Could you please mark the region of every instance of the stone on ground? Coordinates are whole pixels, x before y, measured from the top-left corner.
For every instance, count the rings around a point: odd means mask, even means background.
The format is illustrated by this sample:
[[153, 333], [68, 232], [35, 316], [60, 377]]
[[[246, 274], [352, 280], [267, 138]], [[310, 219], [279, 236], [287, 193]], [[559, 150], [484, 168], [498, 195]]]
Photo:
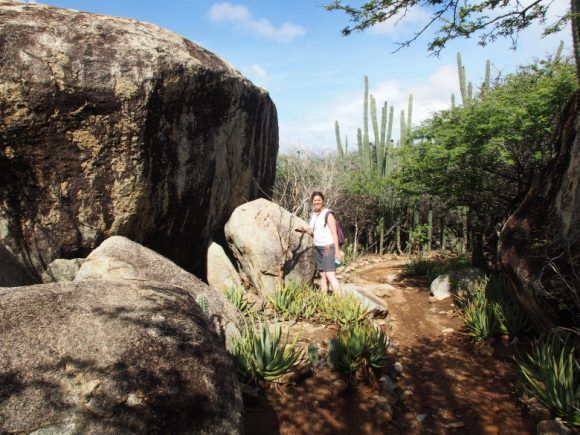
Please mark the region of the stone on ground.
[[217, 335], [207, 329], [205, 315], [194, 301], [191, 292], [168, 284], [139, 280], [127, 281], [79, 281], [0, 289], [0, 377], [1, 381], [0, 424], [3, 433], [73, 434], [216, 433], [239, 433], [242, 429], [242, 399], [232, 360]]
[[84, 257], [103, 240], [113, 235], [123, 235], [164, 255], [189, 271], [204, 272], [207, 244], [239, 204], [269, 193], [274, 182], [278, 141], [277, 111], [266, 90], [253, 85], [225, 60], [183, 37], [154, 25], [138, 21], [7, 0], [0, 3], [0, 226], [0, 239], [28, 269], [39, 275], [54, 259]]
[[280, 266], [283, 261], [283, 253], [287, 251], [286, 260], [283, 266], [286, 282], [293, 280], [309, 283], [313, 281], [315, 271], [314, 258], [314, 247], [312, 237], [303, 233], [298, 233], [293, 230], [299, 226], [309, 226], [305, 221], [295, 216], [280, 206], [264, 199], [258, 199], [239, 206], [234, 212], [225, 226], [225, 234], [229, 246], [241, 268], [240, 273], [246, 276], [254, 287], [263, 295], [270, 295], [274, 293], [280, 270]]
[[66, 281], [73, 281], [84, 260], [81, 258], [77, 258], [73, 259], [57, 259], [50, 263], [46, 270], [42, 274], [42, 279], [43, 283], [59, 282]]
[[360, 302], [363, 307], [367, 309], [372, 316], [376, 318], [386, 316], [388, 313], [388, 307], [385, 301], [379, 298], [373, 293], [373, 289], [362, 286], [351, 284], [350, 283], [341, 285], [341, 289], [344, 294], [355, 296]]
[[182, 288], [197, 301], [201, 298], [207, 298], [208, 318], [208, 324], [213, 331], [224, 339], [227, 347], [231, 348], [233, 338], [239, 336], [239, 329], [243, 324], [240, 313], [223, 294], [209, 286], [193, 275], [182, 269], [173, 262], [149, 249], [120, 236], [113, 236], [105, 241], [88, 256], [76, 275], [75, 281], [100, 280], [111, 280], [133, 282], [152, 281]]
[[433, 280], [430, 287], [430, 291], [434, 298], [438, 300], [443, 300], [448, 298], [459, 290], [465, 290], [469, 291], [477, 281], [485, 277], [485, 274], [483, 270], [476, 268], [467, 268], [461, 270], [453, 271], [439, 276]]

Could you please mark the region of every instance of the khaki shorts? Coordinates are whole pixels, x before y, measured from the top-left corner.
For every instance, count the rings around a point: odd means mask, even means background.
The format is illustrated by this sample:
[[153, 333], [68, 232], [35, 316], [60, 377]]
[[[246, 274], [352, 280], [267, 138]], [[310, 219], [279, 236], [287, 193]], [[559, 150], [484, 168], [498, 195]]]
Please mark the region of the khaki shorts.
[[315, 246], [315, 261], [317, 270], [323, 272], [328, 272], [336, 270], [335, 259], [335, 249], [333, 244], [328, 246]]

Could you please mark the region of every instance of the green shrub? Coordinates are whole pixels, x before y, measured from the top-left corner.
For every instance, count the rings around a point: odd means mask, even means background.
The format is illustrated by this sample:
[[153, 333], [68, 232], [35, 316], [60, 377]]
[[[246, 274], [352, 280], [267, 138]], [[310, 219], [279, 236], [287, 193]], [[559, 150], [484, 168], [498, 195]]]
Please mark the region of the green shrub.
[[297, 338], [289, 344], [289, 329], [286, 333], [286, 337], [282, 341], [282, 328], [276, 324], [272, 335], [269, 324], [251, 321], [245, 328], [240, 337], [234, 340], [233, 350], [238, 374], [243, 381], [255, 381], [259, 380], [274, 381], [289, 371], [301, 356], [301, 352], [296, 349]]
[[477, 340], [484, 340], [499, 334], [515, 337], [530, 330], [531, 325], [525, 313], [519, 304], [512, 296], [503, 277], [479, 279], [469, 291], [461, 291], [454, 298], [466, 330], [466, 334]]
[[516, 357], [516, 363], [520, 374], [525, 381], [526, 389], [564, 421], [575, 426], [580, 426], [580, 367], [576, 346], [569, 337], [563, 339], [555, 334], [551, 334], [535, 340], [528, 355]]
[[359, 299], [352, 295], [339, 295], [331, 294], [329, 295], [323, 295], [320, 299], [318, 314], [320, 320], [323, 321], [337, 323], [343, 325], [347, 325], [360, 322], [365, 319], [368, 314], [368, 310], [361, 305]]
[[233, 286], [225, 290], [225, 294], [226, 298], [243, 314], [247, 314], [251, 307], [251, 305], [246, 298], [245, 291], [243, 287], [238, 285], [239, 286]]
[[470, 261], [465, 257], [458, 257], [442, 259], [428, 259], [420, 257], [414, 257], [405, 265], [404, 272], [409, 275], [413, 275], [426, 276], [431, 281], [440, 275], [447, 273], [451, 271], [464, 269], [470, 267]]
[[339, 335], [330, 342], [328, 353], [328, 357], [331, 364], [335, 369], [346, 373], [353, 374], [357, 372], [368, 373], [373, 369], [378, 369], [387, 365], [388, 361], [386, 352], [389, 345], [389, 340], [385, 333], [379, 329], [365, 322], [364, 323], [352, 324], [347, 326], [340, 331]]

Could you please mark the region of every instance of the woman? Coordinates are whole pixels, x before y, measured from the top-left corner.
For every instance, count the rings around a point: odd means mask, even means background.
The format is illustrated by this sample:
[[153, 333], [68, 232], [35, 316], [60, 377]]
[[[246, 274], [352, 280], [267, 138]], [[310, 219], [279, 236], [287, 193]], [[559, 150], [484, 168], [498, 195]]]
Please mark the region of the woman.
[[340, 250], [336, 228], [336, 221], [333, 213], [329, 213], [328, 209], [324, 208], [324, 195], [320, 192], [316, 191], [311, 195], [311, 199], [314, 211], [311, 216], [308, 228], [302, 227], [295, 228], [296, 231], [309, 234], [314, 237], [315, 251], [315, 261], [317, 269], [320, 274], [320, 287], [323, 292], [327, 292], [329, 283], [332, 290], [337, 294], [340, 292], [340, 286], [336, 276], [336, 272], [335, 258], [342, 260], [345, 254]]

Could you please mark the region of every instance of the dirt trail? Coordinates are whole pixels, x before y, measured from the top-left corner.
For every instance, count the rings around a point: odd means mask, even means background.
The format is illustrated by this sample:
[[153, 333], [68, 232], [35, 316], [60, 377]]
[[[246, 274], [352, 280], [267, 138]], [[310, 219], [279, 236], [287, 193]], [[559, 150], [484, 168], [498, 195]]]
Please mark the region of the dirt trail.
[[[251, 395], [245, 395], [245, 431], [249, 434], [467, 434], [531, 434], [536, 432], [532, 419], [525, 419], [513, 395], [515, 377], [511, 370], [508, 349], [501, 343], [476, 346], [459, 333], [462, 324], [455, 314], [451, 300], [430, 303], [428, 285], [425, 279], [404, 277], [402, 272], [406, 259], [394, 256], [364, 261], [350, 272], [341, 274], [341, 281], [372, 288], [380, 284], [391, 284], [390, 290], [375, 293], [385, 300], [389, 308], [388, 326], [392, 344], [398, 351], [394, 357], [402, 366], [402, 372], [396, 380], [395, 394], [400, 399], [393, 407], [376, 386], [359, 382], [350, 386], [334, 371], [324, 368], [301, 379], [290, 380], [280, 387], [267, 386]], [[323, 349], [337, 332], [337, 327], [302, 324], [293, 326], [303, 328], [305, 342], [318, 343]]]
[[511, 370], [508, 350], [502, 342], [475, 345], [460, 334], [461, 322], [455, 313], [451, 300], [429, 301], [429, 283], [425, 279], [403, 276], [404, 259], [391, 258], [357, 270], [351, 276], [352, 283], [365, 284], [387, 283], [396, 288], [386, 296], [390, 317], [390, 334], [393, 345], [399, 348], [398, 358], [403, 367], [403, 374], [398, 381], [400, 397], [407, 412], [403, 416], [408, 425], [404, 433], [515, 434], [536, 433], [532, 419], [525, 418], [513, 395], [515, 376]]

